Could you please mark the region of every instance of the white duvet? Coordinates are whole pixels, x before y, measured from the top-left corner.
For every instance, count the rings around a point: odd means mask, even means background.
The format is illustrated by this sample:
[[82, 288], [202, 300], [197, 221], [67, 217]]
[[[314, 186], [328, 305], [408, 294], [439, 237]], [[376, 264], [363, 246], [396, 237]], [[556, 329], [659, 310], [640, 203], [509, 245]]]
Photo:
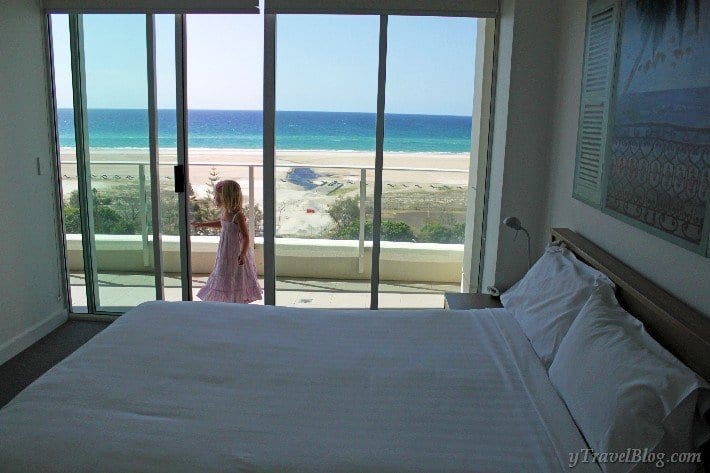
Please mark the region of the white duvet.
[[[51, 472], [185, 472], [290, 471], [545, 472], [566, 470], [571, 454], [587, 447], [563, 403], [554, 390], [542, 366], [514, 319], [503, 309], [468, 311], [345, 311], [295, 309], [213, 303], [160, 303], [146, 303], [126, 314], [22, 392], [0, 412], [0, 469], [4, 472], [46, 471]], [[598, 471], [597, 465], [579, 464], [573, 471]]]

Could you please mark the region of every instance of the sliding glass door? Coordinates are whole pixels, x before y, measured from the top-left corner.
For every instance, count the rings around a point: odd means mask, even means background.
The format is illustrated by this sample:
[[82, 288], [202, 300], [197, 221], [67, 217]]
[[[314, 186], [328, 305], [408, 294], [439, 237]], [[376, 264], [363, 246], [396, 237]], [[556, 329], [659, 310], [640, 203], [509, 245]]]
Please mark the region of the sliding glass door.
[[57, 15], [52, 20], [60, 164], [62, 170], [68, 263], [72, 285], [71, 298], [75, 311], [106, 312], [122, 312], [142, 302], [156, 299], [156, 274], [152, 241], [152, 192], [153, 170], [150, 165], [146, 15]]
[[[465, 234], [473, 222], [467, 222], [466, 202], [475, 189], [469, 187], [469, 174], [477, 19], [407, 16], [276, 14], [275, 135], [275, 299], [277, 305], [355, 308], [442, 307], [444, 291], [458, 291], [461, 286]], [[382, 140], [376, 139], [378, 119], [383, 122]], [[373, 246], [373, 234], [379, 227], [379, 239]], [[378, 111], [378, 96], [385, 105]], [[376, 154], [384, 156], [378, 164]]]
[[440, 307], [443, 292], [459, 288], [463, 263], [463, 236], [469, 229], [465, 205], [474, 191], [469, 174], [476, 33], [477, 19], [358, 15], [124, 14], [51, 15], [55, 96], [72, 310], [114, 314], [149, 300], [192, 300], [214, 267], [220, 231], [190, 224], [221, 218], [214, 200], [215, 182], [231, 178], [241, 185], [251, 239], [266, 303], [293, 306], [357, 308], [398, 307]]
[[155, 299], [155, 271], [152, 254], [151, 169], [150, 165], [146, 31], [146, 15], [83, 15], [83, 40], [86, 105], [86, 126], [88, 142], [84, 159], [92, 194], [87, 197], [93, 207], [94, 215], [92, 236], [95, 243], [94, 263], [98, 277], [96, 299], [96, 311], [120, 312], [146, 301]]
[[456, 18], [401, 16], [390, 16], [388, 20], [387, 49], [387, 71], [383, 171], [381, 250], [379, 265], [379, 307], [440, 307], [444, 291], [456, 292], [460, 289], [463, 263], [467, 196], [476, 189], [468, 188], [471, 138], [477, 20], [473, 18]]
[[156, 132], [157, 158], [159, 182], [158, 188], [160, 232], [163, 279], [163, 299], [173, 301], [183, 300], [183, 287], [187, 285], [182, 276], [181, 239], [180, 232], [181, 224], [178, 194], [175, 192], [174, 167], [178, 164], [177, 157], [178, 130], [176, 108], [176, 24], [175, 15], [167, 14], [154, 15], [155, 58], [156, 124], [157, 128]]
[[[259, 273], [263, 267], [263, 165], [262, 150], [263, 18], [258, 15], [201, 15], [186, 15], [186, 54], [185, 59], [188, 127], [187, 131], [189, 174], [189, 218], [191, 222], [213, 221], [220, 219], [220, 211], [214, 199], [216, 181], [227, 179], [236, 181], [241, 187], [244, 200], [244, 211]], [[196, 227], [191, 225], [189, 229], [193, 299], [214, 267], [220, 229], [212, 227]]]
[[[188, 231], [190, 221], [219, 219], [219, 213], [214, 202], [214, 183], [220, 179], [237, 179], [243, 186], [252, 244], [261, 231], [262, 186], [261, 123], [262, 50], [258, 33], [262, 25], [258, 15], [87, 14], [83, 15], [51, 15], [54, 86], [63, 194], [65, 233], [73, 312], [119, 314], [142, 302], [152, 300], [190, 300], [213, 267], [219, 232]], [[224, 53], [224, 40], [240, 47], [239, 52]], [[192, 39], [187, 48], [188, 34]]]
[[53, 80], [56, 115], [55, 119], [58, 144], [59, 169], [61, 180], [64, 226], [64, 234], [67, 274], [70, 290], [69, 297], [73, 312], [88, 312], [86, 279], [84, 269], [82, 223], [78, 188], [80, 172], [77, 161], [74, 122], [74, 114], [70, 41], [69, 15], [57, 14], [50, 17], [50, 26], [52, 37]]
[[370, 304], [372, 253], [372, 200], [374, 185], [376, 100], [377, 96], [377, 64], [379, 16], [358, 16], [294, 15], [278, 17], [276, 39], [276, 78], [275, 225], [276, 304], [290, 306], [368, 308]]

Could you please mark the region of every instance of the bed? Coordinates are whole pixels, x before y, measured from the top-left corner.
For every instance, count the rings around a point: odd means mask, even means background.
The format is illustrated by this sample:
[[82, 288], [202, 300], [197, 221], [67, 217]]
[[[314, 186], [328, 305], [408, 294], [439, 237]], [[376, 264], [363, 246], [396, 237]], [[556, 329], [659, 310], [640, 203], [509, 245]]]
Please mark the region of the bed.
[[[391, 311], [318, 310], [185, 302], [144, 304], [126, 314], [30, 386], [0, 411], [0, 463], [6, 472], [45, 471], [171, 471], [424, 471], [566, 471], [569, 467], [571, 453], [589, 448], [521, 328], [507, 309]], [[704, 376], [707, 368], [707, 324], [692, 311], [681, 320], [672, 315], [673, 340], [678, 331], [692, 333], [695, 338], [683, 344], [679, 357]], [[556, 231], [553, 238], [563, 241], [588, 262], [600, 266], [594, 246], [572, 233]], [[652, 306], [656, 329], [664, 327], [663, 308], [680, 302], [673, 298], [652, 304], [644, 280], [635, 281], [644, 291], [641, 315]], [[600, 471], [596, 463], [578, 463], [574, 471]], [[636, 301], [635, 292], [617, 283], [621, 296]], [[607, 269], [612, 278], [629, 276], [622, 268]]]

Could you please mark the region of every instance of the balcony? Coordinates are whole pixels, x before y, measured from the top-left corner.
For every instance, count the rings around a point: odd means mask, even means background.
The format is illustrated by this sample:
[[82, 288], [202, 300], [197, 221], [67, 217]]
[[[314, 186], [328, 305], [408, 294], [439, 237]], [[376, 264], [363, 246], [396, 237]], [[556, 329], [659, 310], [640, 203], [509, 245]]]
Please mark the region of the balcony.
[[[276, 302], [280, 305], [314, 307], [368, 307], [370, 299], [370, 264], [371, 242], [365, 242], [364, 255], [360, 254], [358, 240], [342, 240], [277, 238], [275, 263], [278, 272]], [[420, 308], [443, 307], [443, 291], [459, 291], [463, 253], [463, 244], [392, 242], [382, 241], [381, 245], [380, 266], [380, 306], [387, 307]], [[154, 297], [154, 283], [152, 273], [152, 244], [145, 245], [142, 235], [96, 235], [96, 250], [103, 307], [132, 307], [136, 300], [149, 300]], [[191, 240], [193, 295], [203, 285], [214, 263], [218, 241], [217, 236], [192, 236]], [[175, 236], [164, 236], [162, 241], [165, 278], [166, 300], [181, 300], [179, 239]], [[74, 307], [86, 306], [82, 266], [83, 260], [81, 235], [67, 234], [67, 262], [71, 277], [72, 299]], [[255, 256], [259, 275], [263, 274], [263, 239], [257, 236], [255, 243]]]
[[[370, 307], [371, 243], [367, 224], [372, 213], [373, 167], [319, 163], [324, 157], [295, 152], [288, 164], [276, 164], [276, 193], [279, 199], [276, 217], [275, 263], [277, 276], [276, 301], [278, 305], [320, 307]], [[133, 211], [139, 224], [132, 230], [135, 234], [96, 234], [95, 239], [101, 307], [130, 308], [140, 301], [155, 299], [154, 288], [149, 176], [149, 164], [135, 160], [129, 151], [121, 151], [122, 162], [111, 155], [92, 164], [92, 187], [97, 188], [103, 199], [117, 192], [123, 205]], [[381, 242], [379, 307], [443, 307], [443, 292], [460, 290], [464, 244], [428, 242], [417, 235], [418, 241], [385, 241]], [[475, 189], [468, 187], [468, 170], [461, 167], [468, 157], [453, 158], [449, 155], [430, 160], [445, 167], [387, 166], [387, 184], [383, 190], [383, 219], [406, 220], [415, 229], [444, 215], [451, 220], [464, 218], [466, 193]], [[225, 162], [208, 153], [202, 160], [191, 164], [191, 178], [201, 184], [193, 184], [194, 193], [204, 204], [213, 174], [229, 175], [244, 183], [250, 234], [255, 235], [255, 254], [259, 275], [263, 274], [263, 244], [255, 212], [263, 202], [258, 198], [262, 192], [262, 165], [257, 162]], [[197, 292], [213, 268], [218, 241], [218, 236], [194, 235], [190, 237], [193, 292]], [[166, 300], [181, 300], [179, 238], [166, 234], [162, 239]], [[67, 258], [72, 284], [72, 301], [75, 308], [86, 306], [81, 235], [68, 233], [67, 238]], [[329, 209], [343, 197], [352, 198], [355, 206], [355, 231], [340, 239], [333, 239]], [[161, 212], [169, 211], [173, 228], [177, 214], [177, 199], [172, 188], [169, 164], [161, 164], [160, 185]], [[63, 175], [65, 202], [76, 186], [71, 170], [76, 161], [65, 159]], [[293, 179], [298, 170], [316, 170], [319, 176], [304, 183]], [[177, 233], [176, 228], [167, 229], [164, 215], [160, 230]], [[402, 165], [411, 158], [398, 157]], [[93, 159], [102, 159], [98, 152]]]

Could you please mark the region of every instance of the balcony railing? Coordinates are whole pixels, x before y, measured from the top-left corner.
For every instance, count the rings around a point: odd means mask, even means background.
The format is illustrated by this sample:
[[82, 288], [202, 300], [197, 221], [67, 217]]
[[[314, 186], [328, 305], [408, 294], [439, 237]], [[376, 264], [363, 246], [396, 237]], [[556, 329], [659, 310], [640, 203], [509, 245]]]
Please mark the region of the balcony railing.
[[[277, 238], [277, 261], [279, 257], [279, 249], [283, 249], [279, 269], [280, 274], [288, 267], [294, 267], [287, 275], [317, 277], [312, 271], [296, 270], [303, 262], [289, 261], [287, 254], [294, 255], [293, 250], [297, 248], [313, 257], [326, 257], [323, 250], [330, 247], [331, 257], [346, 258], [341, 261], [346, 267], [331, 271], [346, 279], [369, 277], [369, 260], [366, 256], [370, 245], [366, 240], [365, 224], [366, 220], [367, 179], [368, 171], [374, 171], [374, 166], [329, 165], [313, 164], [276, 164], [274, 168], [349, 169], [359, 171], [359, 230], [357, 244], [357, 274], [347, 268], [346, 260], [351, 256], [353, 240], [340, 240]], [[388, 242], [382, 241], [381, 274], [382, 279], [451, 282], [459, 281], [463, 254], [463, 244]], [[143, 161], [95, 161], [92, 166], [110, 166], [136, 169], [140, 199], [139, 216], [141, 224], [140, 244], [144, 269], [152, 264], [152, 238], [149, 221], [149, 206], [150, 196], [146, 182], [146, 167], [151, 166]], [[249, 232], [255, 236], [255, 168], [262, 168], [263, 164], [212, 161], [191, 163], [189, 167], [239, 167], [248, 169]], [[209, 274], [208, 266], [213, 264], [216, 247], [216, 237], [192, 237], [193, 271], [201, 272], [201, 261], [206, 261], [204, 271]], [[130, 246], [132, 252], [136, 250], [134, 236], [128, 235], [97, 235], [97, 252], [103, 246], [116, 250], [123, 245], [124, 258]], [[467, 169], [395, 167], [384, 167], [383, 172], [403, 171], [412, 172], [469, 174]], [[80, 256], [80, 235], [67, 235], [70, 267], [79, 266]], [[177, 248], [177, 237], [163, 236], [163, 248], [169, 253]], [[91, 176], [95, 178], [110, 179], [114, 177], [135, 179], [135, 175], [118, 171], [113, 177], [108, 174]], [[111, 264], [107, 268], [104, 262], [103, 268], [127, 271], [130, 267], [136, 269], [134, 263], [127, 265]], [[261, 246], [261, 239], [253, 238], [259, 262]], [[75, 160], [63, 160], [62, 165], [76, 164]], [[160, 163], [160, 166], [172, 166], [176, 163]], [[205, 245], [204, 251], [195, 250]], [[169, 181], [173, 176], [164, 176]], [[316, 251], [305, 251], [309, 247]], [[132, 257], [123, 261], [134, 261]], [[425, 267], [415, 268], [423, 263]], [[391, 264], [386, 263], [391, 256]], [[417, 257], [413, 251], [420, 252]], [[431, 264], [442, 266], [434, 268]], [[337, 277], [333, 274], [327, 277]]]
[[[369, 280], [371, 267], [371, 242], [366, 242], [364, 264], [362, 272], [359, 264], [361, 260], [357, 242], [353, 240], [340, 240], [277, 238], [275, 260], [278, 276], [283, 277], [346, 280]], [[383, 241], [381, 246], [380, 261], [380, 280], [385, 281], [399, 281], [456, 284], [460, 284], [463, 255], [463, 244], [392, 242]], [[95, 235], [97, 266], [102, 272], [133, 273], [150, 272], [151, 266], [144, 266], [141, 235]], [[194, 274], [208, 274], [213, 270], [219, 236], [193, 236], [191, 242], [191, 267]], [[163, 270], [167, 273], [180, 273], [180, 257], [179, 236], [162, 236]], [[67, 263], [69, 271], [82, 271], [83, 265], [81, 234], [67, 234]], [[262, 276], [264, 258], [262, 237], [256, 237], [254, 253], [258, 272]]]

